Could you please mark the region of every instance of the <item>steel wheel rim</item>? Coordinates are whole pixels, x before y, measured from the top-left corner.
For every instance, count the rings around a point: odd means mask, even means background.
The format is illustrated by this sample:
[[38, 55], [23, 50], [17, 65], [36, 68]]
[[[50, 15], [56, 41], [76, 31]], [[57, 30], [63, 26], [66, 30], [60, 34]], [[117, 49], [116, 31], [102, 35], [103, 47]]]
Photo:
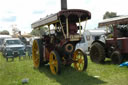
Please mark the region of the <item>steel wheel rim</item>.
[[79, 50], [78, 50], [74, 52], [73, 60], [75, 61], [74, 64], [75, 69], [77, 69], [79, 71], [83, 71], [85, 63], [84, 58], [84, 54]]
[[50, 53], [49, 63], [50, 65], [50, 69], [52, 73], [56, 75], [58, 71], [58, 63], [56, 55], [52, 52], [53, 53]]
[[40, 63], [39, 56], [39, 51], [38, 44], [36, 40], [34, 40], [32, 48], [32, 56], [35, 69], [36, 68], [40, 67], [39, 66], [39, 61]]

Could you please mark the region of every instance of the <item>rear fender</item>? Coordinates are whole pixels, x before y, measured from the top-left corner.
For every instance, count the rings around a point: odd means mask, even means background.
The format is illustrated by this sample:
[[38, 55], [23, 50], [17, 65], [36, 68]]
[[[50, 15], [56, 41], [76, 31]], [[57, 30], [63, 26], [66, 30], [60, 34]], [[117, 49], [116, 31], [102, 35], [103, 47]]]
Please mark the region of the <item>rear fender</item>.
[[100, 42], [106, 43], [106, 36], [105, 35], [101, 35], [99, 39]]
[[104, 48], [106, 46], [104, 42], [97, 40], [93, 42], [92, 42], [91, 46], [92, 45], [97, 42], [100, 43]]

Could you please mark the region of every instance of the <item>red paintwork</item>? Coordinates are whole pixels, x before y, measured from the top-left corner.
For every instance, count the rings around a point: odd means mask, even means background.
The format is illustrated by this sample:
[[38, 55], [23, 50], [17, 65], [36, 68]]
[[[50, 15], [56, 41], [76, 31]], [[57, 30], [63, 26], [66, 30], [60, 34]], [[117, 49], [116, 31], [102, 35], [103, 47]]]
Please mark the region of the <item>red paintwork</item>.
[[110, 38], [106, 40], [106, 42], [107, 46], [111, 45], [115, 43], [114, 38]]
[[128, 53], [128, 38], [126, 37], [122, 38], [119, 39], [122, 41], [122, 47], [121, 52], [124, 53]]
[[[109, 48], [110, 46], [115, 46], [116, 48], [118, 48], [116, 49], [117, 50], [117, 49], [120, 50], [121, 53], [128, 53], [128, 38], [127, 37], [122, 37], [122, 38], [116, 38], [117, 42], [114, 40], [114, 38], [111, 38], [106, 40], [107, 47]], [[117, 45], [116, 44], [117, 44]], [[117, 46], [117, 47], [116, 46]]]
[[45, 49], [45, 56], [46, 60], [49, 60], [50, 53], [46, 47]]
[[[81, 21], [86, 20], [86, 18], [91, 19], [91, 13], [89, 11], [80, 9], [70, 9], [66, 10], [63, 10], [57, 13], [58, 15], [58, 17], [65, 16], [65, 17], [69, 17], [70, 15], [74, 15], [78, 16], [76, 22], [78, 22], [78, 17], [81, 17]], [[75, 17], [74, 16], [74, 18], [75, 18]]]
[[78, 30], [76, 23], [69, 23], [69, 34], [76, 34]]

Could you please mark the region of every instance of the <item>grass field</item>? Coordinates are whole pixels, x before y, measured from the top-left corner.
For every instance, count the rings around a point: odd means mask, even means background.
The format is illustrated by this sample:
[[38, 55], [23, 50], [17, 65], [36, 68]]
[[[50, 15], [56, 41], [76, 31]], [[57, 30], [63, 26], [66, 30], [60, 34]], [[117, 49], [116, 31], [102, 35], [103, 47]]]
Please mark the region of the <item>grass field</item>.
[[83, 72], [79, 72], [74, 69], [70, 67], [62, 67], [62, 70], [61, 75], [52, 75], [50, 71], [49, 66], [46, 66], [39, 69], [34, 69], [33, 66], [32, 59], [28, 59], [20, 61], [19, 60], [17, 57], [13, 62], [6, 62], [6, 60], [0, 54], [0, 85], [22, 85], [22, 79], [27, 78], [29, 79], [28, 83], [24, 85], [128, 85], [128, 68], [126, 67], [119, 67], [118, 65], [114, 65], [109, 62], [105, 62], [107, 63], [103, 65], [92, 63], [89, 58], [88, 56], [88, 66], [87, 70]]

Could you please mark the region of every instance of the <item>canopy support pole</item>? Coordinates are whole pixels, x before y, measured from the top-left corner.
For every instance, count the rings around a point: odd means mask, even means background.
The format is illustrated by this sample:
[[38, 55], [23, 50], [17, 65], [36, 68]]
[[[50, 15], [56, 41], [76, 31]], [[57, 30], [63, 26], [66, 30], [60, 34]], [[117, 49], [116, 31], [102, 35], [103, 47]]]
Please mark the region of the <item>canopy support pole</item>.
[[68, 22], [68, 18], [66, 18], [66, 26], [67, 38], [69, 38], [69, 27]]

